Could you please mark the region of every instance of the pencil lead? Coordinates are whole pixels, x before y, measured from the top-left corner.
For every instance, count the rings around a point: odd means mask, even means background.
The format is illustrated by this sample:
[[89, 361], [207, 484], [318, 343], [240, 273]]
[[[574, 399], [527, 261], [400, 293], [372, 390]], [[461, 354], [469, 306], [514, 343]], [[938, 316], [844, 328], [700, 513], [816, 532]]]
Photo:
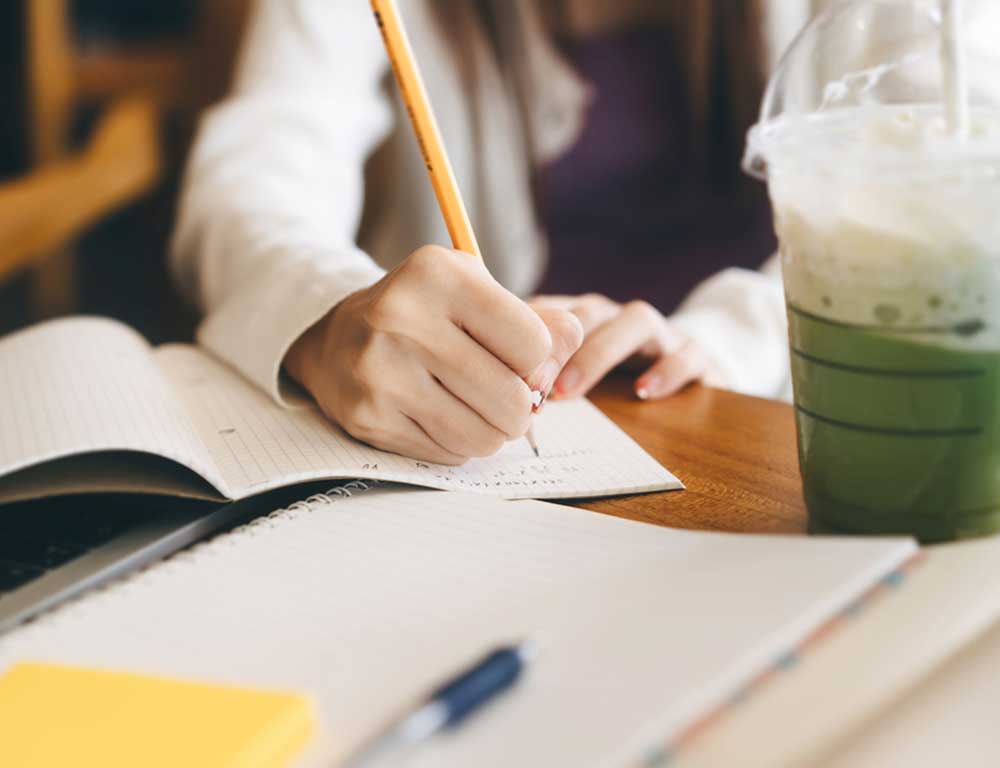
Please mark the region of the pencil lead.
[[536, 458], [540, 458], [538, 443], [535, 437], [534, 429], [530, 427], [525, 435], [525, 437]]

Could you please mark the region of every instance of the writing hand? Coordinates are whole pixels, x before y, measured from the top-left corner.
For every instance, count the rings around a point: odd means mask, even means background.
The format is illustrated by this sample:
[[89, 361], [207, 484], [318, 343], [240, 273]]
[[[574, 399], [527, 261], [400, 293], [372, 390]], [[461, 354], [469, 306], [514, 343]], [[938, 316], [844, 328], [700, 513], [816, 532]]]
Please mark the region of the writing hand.
[[398, 267], [374, 285], [349, 296], [293, 344], [284, 362], [289, 373], [310, 391], [325, 414], [353, 436], [376, 447], [426, 461], [457, 466], [469, 458], [493, 455], [509, 440], [523, 437], [531, 421], [533, 389], [548, 394], [559, 371], [580, 346], [584, 332], [573, 313], [549, 307], [541, 315], [497, 283], [476, 257], [436, 246], [426, 246], [414, 252]]

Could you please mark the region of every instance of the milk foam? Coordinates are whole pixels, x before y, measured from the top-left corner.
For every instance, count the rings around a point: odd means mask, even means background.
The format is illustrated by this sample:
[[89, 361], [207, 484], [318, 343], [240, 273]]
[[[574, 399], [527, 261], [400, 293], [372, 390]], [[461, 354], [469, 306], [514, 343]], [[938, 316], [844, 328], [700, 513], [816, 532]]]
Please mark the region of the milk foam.
[[950, 134], [941, 108], [862, 107], [776, 122], [761, 128], [755, 137], [768, 164], [769, 187], [774, 205], [788, 301], [809, 312], [849, 323], [891, 329], [958, 328], [955, 334], [928, 333], [928, 340], [967, 347], [1000, 349], [1000, 113], [972, 112], [967, 137], [960, 140]]

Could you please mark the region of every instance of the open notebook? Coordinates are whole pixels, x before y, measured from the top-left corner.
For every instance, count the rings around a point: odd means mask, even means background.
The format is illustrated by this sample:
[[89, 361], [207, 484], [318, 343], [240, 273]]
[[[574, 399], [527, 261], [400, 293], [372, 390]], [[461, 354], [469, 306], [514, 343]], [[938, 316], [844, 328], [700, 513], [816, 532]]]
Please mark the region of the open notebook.
[[550, 403], [536, 420], [536, 434], [544, 453], [537, 459], [525, 441], [510, 442], [497, 456], [453, 468], [418, 462], [368, 447], [332, 425], [309, 402], [292, 409], [281, 408], [237, 373], [196, 346], [170, 345], [154, 349], [127, 326], [101, 318], [77, 318], [43, 323], [0, 340], [0, 503], [60, 493], [99, 491], [128, 491], [204, 498], [239, 499], [275, 488], [312, 480], [348, 478], [381, 479], [442, 489], [463, 490], [513, 498], [579, 498], [681, 488], [681, 483], [587, 401]]
[[509, 502], [478, 495], [378, 487], [344, 497], [320, 496], [213, 540], [0, 638], [0, 671], [19, 660], [55, 662], [313, 694], [318, 705], [322, 736], [308, 765], [336, 765], [414, 700], [498, 644], [531, 637], [542, 644], [542, 653], [519, 686], [455, 733], [429, 744], [412, 766], [573, 766], [662, 765], [670, 744], [707, 714], [738, 697], [830, 619], [842, 613], [915, 554], [912, 540], [770, 537], [671, 530], [536, 501]]

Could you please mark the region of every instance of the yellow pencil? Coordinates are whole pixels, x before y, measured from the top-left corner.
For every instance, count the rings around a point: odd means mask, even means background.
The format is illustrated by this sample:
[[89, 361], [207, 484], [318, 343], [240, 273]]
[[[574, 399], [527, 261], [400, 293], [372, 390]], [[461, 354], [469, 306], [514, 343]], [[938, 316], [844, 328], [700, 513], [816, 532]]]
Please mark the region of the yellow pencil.
[[419, 70], [407, 35], [394, 0], [370, 0], [402, 98], [407, 110], [454, 248], [483, 258], [456, 180]]
[[[436, 121], [414, 54], [399, 13], [395, 0], [369, 0], [389, 58], [401, 96], [408, 113], [440, 208], [455, 249], [472, 254], [481, 259], [482, 255], [477, 241]], [[540, 454], [533, 432], [530, 428], [526, 437], [536, 456]]]

